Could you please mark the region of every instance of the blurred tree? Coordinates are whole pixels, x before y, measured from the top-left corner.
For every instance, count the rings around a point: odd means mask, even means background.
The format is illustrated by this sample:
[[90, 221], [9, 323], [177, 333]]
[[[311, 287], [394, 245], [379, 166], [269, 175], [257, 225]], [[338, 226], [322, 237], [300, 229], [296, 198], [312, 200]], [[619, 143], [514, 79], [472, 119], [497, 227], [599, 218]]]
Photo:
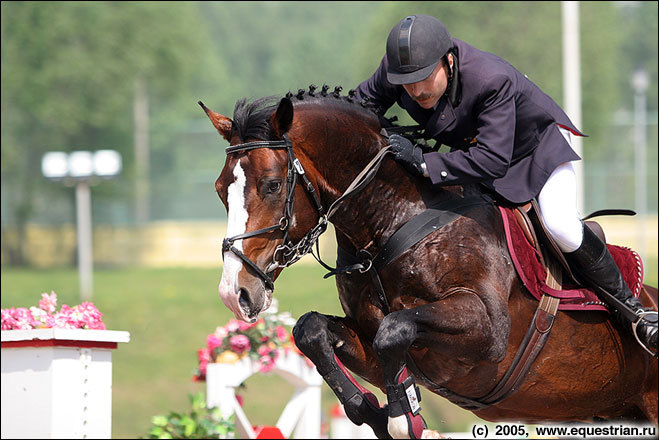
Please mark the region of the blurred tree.
[[243, 97], [254, 98], [270, 95], [282, 95], [289, 90], [294, 91], [314, 83], [320, 87], [324, 82], [331, 86], [341, 85], [347, 90], [354, 77], [352, 65], [359, 61], [352, 58], [352, 48], [361, 44], [359, 39], [365, 18], [375, 14], [381, 6], [377, 3], [359, 2], [318, 2], [306, 4], [298, 2], [209, 2], [200, 4], [216, 45], [216, 50], [220, 58], [224, 60], [231, 78], [230, 85], [223, 85], [223, 102], [219, 103], [222, 107], [232, 109], [236, 100]]
[[[214, 109], [229, 116], [237, 99], [281, 94], [314, 84], [342, 85], [345, 93], [372, 74], [384, 53], [386, 39], [391, 26], [402, 17], [415, 13], [432, 14], [445, 22], [453, 36], [506, 59], [562, 104], [561, 2], [56, 2], [2, 2], [2, 100], [2, 222], [20, 226], [29, 221], [71, 222], [72, 194], [58, 185], [46, 185], [38, 167], [43, 151], [91, 148], [113, 148], [122, 152], [125, 168], [124, 179], [95, 188], [95, 202], [105, 195], [117, 202], [102, 207], [102, 218], [108, 222], [130, 220], [133, 212], [124, 201], [133, 197], [135, 170], [133, 150], [133, 104], [136, 78], [143, 78], [148, 102], [151, 185], [159, 189], [151, 193], [150, 205], [159, 207], [159, 218], [215, 218], [225, 214], [211, 187], [223, 159], [222, 143], [195, 102], [201, 100]], [[615, 111], [632, 105], [628, 74], [640, 66], [646, 66], [650, 74], [649, 110], [657, 108], [657, 2], [580, 2], [583, 100], [583, 130], [591, 136], [584, 143], [585, 160], [609, 161], [623, 168], [631, 152], [611, 137]], [[3, 236], [3, 250], [21, 250], [16, 241]], [[392, 108], [403, 123], [412, 121], [402, 112]], [[64, 199], [69, 206], [61, 208], [50, 201]], [[13, 261], [20, 261], [20, 252], [15, 251]]]
[[215, 78], [223, 73], [209, 50], [210, 39], [204, 35], [197, 5], [193, 3], [117, 2], [2, 2], [2, 165], [3, 205], [10, 206], [15, 217], [10, 220], [19, 227], [19, 239], [11, 242], [3, 240], [1, 245], [15, 247], [5, 255], [12, 255], [13, 263], [22, 264], [22, 227], [32, 216], [37, 196], [62, 191], [58, 186], [45, 184], [40, 172], [40, 160], [44, 151], [113, 148], [123, 153], [125, 174], [123, 192], [130, 194], [133, 168], [133, 100], [136, 77], [145, 79], [151, 103], [153, 143], [168, 137], [167, 130], [184, 120], [183, 116], [197, 110], [194, 105], [180, 106], [181, 99], [190, 100], [190, 91], [207, 83], [212, 71]]

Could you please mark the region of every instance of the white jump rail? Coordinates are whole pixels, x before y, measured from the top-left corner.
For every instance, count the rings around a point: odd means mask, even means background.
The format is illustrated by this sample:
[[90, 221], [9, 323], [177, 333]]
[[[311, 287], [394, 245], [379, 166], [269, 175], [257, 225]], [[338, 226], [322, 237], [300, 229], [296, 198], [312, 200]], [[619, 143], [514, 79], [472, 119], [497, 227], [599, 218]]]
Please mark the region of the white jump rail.
[[[268, 374], [275, 374], [283, 378], [295, 388], [294, 394], [285, 407], [276, 425], [286, 438], [290, 438], [295, 429], [295, 438], [316, 439], [320, 438], [321, 414], [321, 388], [323, 380], [315, 367], [308, 365], [305, 358], [292, 351], [285, 353], [282, 349], [273, 369]], [[219, 407], [223, 416], [229, 416], [235, 413], [236, 433], [241, 438], [256, 439], [256, 434], [244, 411], [236, 399], [235, 390], [239, 385], [254, 374], [259, 374], [258, 363], [246, 356], [240, 361], [233, 364], [219, 363], [208, 364], [206, 375], [207, 389], [207, 406], [212, 407]]]
[[122, 331], [66, 329], [1, 330], [1, 438], [111, 438], [112, 402], [112, 351], [121, 343], [129, 343], [130, 333]]

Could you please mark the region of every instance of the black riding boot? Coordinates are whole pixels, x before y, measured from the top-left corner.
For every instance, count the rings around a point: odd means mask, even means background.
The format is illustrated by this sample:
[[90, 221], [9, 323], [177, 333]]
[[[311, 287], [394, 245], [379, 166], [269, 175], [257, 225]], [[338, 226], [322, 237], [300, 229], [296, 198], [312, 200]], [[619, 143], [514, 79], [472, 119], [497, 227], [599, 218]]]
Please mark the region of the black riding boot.
[[[581, 245], [576, 251], [565, 254], [567, 260], [577, 275], [582, 277], [582, 281], [593, 287], [598, 296], [616, 310], [615, 317], [627, 328], [631, 328], [634, 334], [633, 322], [637, 322], [635, 330], [639, 342], [656, 355], [657, 351], [657, 313], [644, 308], [628, 287], [607, 247], [589, 227], [584, 227], [583, 241]], [[614, 302], [601, 293], [600, 289], [612, 295], [624, 305], [629, 311], [620, 310], [623, 306]], [[632, 311], [633, 315], [627, 312]]]

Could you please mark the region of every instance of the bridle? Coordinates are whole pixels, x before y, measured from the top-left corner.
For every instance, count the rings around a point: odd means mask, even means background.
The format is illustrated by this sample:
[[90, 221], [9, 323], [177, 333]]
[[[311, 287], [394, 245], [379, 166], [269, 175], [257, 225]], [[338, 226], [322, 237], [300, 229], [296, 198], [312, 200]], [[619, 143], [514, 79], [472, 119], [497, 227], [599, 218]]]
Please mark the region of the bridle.
[[[284, 135], [284, 140], [272, 141], [258, 141], [239, 144], [226, 148], [226, 155], [263, 148], [274, 149], [285, 149], [288, 157], [287, 174], [286, 180], [287, 184], [285, 205], [283, 215], [277, 224], [264, 228], [225, 238], [222, 245], [222, 252], [230, 251], [251, 268], [263, 281], [267, 289], [274, 290], [274, 282], [270, 274], [277, 268], [290, 266], [309, 252], [318, 238], [327, 228], [327, 218], [317, 193], [315, 189], [307, 177], [301, 164], [294, 154], [291, 141], [288, 136]], [[313, 228], [297, 243], [293, 244], [289, 236], [290, 225], [293, 216], [294, 196], [298, 178], [302, 179], [306, 191], [310, 194], [320, 218], [318, 224]], [[234, 241], [270, 233], [282, 230], [284, 234], [282, 244], [277, 246], [273, 255], [271, 263], [266, 267], [265, 271], [260, 269], [256, 263], [251, 260], [241, 251], [233, 245]]]
[[[334, 201], [328, 210], [324, 210], [317, 192], [307, 176], [301, 164], [294, 154], [292, 144], [288, 136], [284, 133], [283, 140], [249, 142], [235, 145], [226, 148], [227, 155], [263, 148], [274, 149], [285, 149], [288, 157], [287, 174], [287, 188], [284, 212], [278, 223], [268, 227], [225, 238], [222, 245], [222, 252], [231, 252], [253, 270], [263, 282], [268, 290], [274, 290], [274, 281], [269, 274], [278, 268], [285, 268], [296, 262], [308, 253], [312, 252], [314, 244], [318, 247], [318, 239], [326, 231], [329, 219], [336, 210], [339, 203], [347, 197], [363, 189], [373, 178], [386, 154], [390, 152], [390, 148], [386, 147], [380, 150], [377, 154], [354, 180], [340, 197]], [[289, 230], [293, 214], [295, 189], [299, 178], [303, 181], [304, 187], [311, 197], [314, 203], [319, 216], [318, 223], [300, 239], [297, 243], [293, 243], [289, 236]], [[274, 232], [280, 230], [284, 232], [282, 244], [278, 245], [273, 254], [271, 263], [263, 270], [253, 261], [233, 245], [234, 241]], [[327, 268], [331, 268], [314, 255], [317, 261]]]

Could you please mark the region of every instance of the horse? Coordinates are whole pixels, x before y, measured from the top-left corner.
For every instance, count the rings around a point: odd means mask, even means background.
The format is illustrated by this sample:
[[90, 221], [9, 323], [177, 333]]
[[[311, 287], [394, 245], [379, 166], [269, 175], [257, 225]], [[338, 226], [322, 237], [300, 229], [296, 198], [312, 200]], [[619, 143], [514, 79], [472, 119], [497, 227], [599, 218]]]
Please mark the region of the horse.
[[[509, 372], [538, 307], [511, 263], [500, 211], [479, 185], [432, 187], [428, 180], [413, 176], [387, 154], [386, 119], [351, 91], [347, 96], [312, 87], [280, 98], [242, 99], [235, 104], [233, 120], [199, 103], [221, 136], [228, 142], [226, 161], [214, 186], [229, 215], [223, 247], [224, 266], [218, 289], [223, 302], [240, 320], [253, 321], [271, 304], [275, 281], [283, 269], [311, 251], [330, 220], [333, 225], [339, 251], [334, 275], [344, 317], [332, 316], [312, 311], [301, 316], [292, 332], [297, 346], [312, 362], [345, 407], [348, 417], [356, 424], [367, 423], [379, 438], [419, 438], [429, 431], [420, 413], [418, 384], [490, 422], [513, 420], [532, 424], [549, 421], [644, 420], [657, 425], [657, 359], [643, 350], [628, 330], [621, 329], [606, 311], [576, 312], [558, 311], [543, 349], [515, 387], [498, 399], [485, 399]], [[430, 206], [453, 213], [431, 232], [395, 253], [377, 267], [375, 261], [400, 228]], [[353, 372], [388, 395], [382, 406], [374, 395], [354, 379]], [[656, 288], [644, 285], [640, 297], [656, 309]]]

